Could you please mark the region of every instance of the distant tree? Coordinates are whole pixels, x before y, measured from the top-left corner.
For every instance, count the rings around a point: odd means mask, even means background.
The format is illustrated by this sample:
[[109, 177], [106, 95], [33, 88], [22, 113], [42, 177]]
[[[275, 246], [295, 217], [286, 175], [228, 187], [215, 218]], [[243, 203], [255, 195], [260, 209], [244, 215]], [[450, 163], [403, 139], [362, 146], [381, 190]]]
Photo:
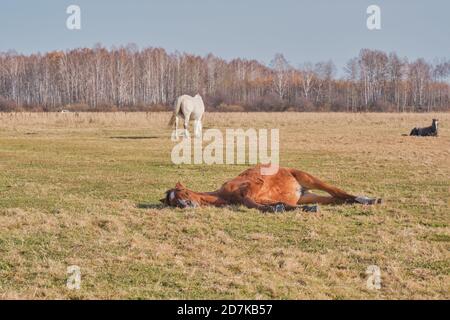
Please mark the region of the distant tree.
[[274, 72], [273, 84], [275, 92], [276, 92], [281, 100], [283, 100], [285, 95], [287, 91], [289, 76], [290, 71], [291, 67], [287, 61], [281, 53], [277, 53], [271, 62], [270, 65]]
[[431, 76], [431, 69], [430, 64], [426, 63], [424, 59], [420, 58], [413, 62], [410, 66], [409, 75], [411, 83], [413, 104], [414, 106], [419, 108], [423, 106], [425, 102], [425, 91], [429, 83]]
[[386, 93], [388, 100], [394, 102], [397, 108], [397, 111], [400, 111], [401, 99], [401, 85], [404, 79], [403, 68], [403, 61], [398, 57], [396, 53], [390, 53], [388, 59], [387, 72], [388, 80], [387, 78], [388, 83], [388, 87]]
[[302, 89], [304, 96], [308, 101], [309, 99], [310, 93], [313, 86], [316, 75], [313, 65], [309, 62], [305, 63], [299, 67], [300, 75], [300, 80]]
[[344, 68], [346, 75], [347, 82], [346, 83], [346, 99], [347, 111], [349, 111], [349, 107], [353, 113], [356, 111], [358, 106], [358, 80], [360, 72], [358, 62], [358, 58], [353, 58], [349, 60]]
[[333, 80], [336, 72], [336, 68], [333, 62], [331, 60], [324, 62], [320, 62], [315, 65], [315, 73], [317, 80], [317, 87], [316, 102], [321, 103], [325, 102], [330, 103], [332, 102], [332, 94]]

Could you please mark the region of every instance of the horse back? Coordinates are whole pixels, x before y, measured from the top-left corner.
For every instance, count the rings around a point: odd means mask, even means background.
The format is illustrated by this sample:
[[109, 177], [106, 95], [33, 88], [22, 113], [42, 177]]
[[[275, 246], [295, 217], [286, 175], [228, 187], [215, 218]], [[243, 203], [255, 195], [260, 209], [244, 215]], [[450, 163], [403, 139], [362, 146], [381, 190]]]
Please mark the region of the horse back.
[[182, 112], [184, 116], [187, 114], [192, 114], [194, 117], [194, 119], [200, 119], [205, 110], [204, 104], [202, 99], [200, 96], [192, 97], [188, 95], [184, 95], [179, 98], [180, 100], [181, 98], [180, 105], [180, 112]]

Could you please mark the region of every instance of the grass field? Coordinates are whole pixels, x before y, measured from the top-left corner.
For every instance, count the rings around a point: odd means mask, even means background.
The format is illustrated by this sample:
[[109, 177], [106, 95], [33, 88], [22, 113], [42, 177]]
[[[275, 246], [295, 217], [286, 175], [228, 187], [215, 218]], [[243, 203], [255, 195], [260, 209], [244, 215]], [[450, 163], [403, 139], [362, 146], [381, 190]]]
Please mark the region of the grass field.
[[[450, 114], [316, 114], [301, 113], [207, 114], [204, 128], [280, 128], [280, 165], [299, 168], [353, 193], [383, 197], [384, 205], [368, 207], [354, 205], [321, 206], [321, 213], [302, 213], [265, 214], [244, 208], [169, 209], [160, 207], [158, 199], [179, 180], [192, 190], [211, 191], [249, 166], [243, 165], [173, 165], [170, 160], [171, 142], [167, 124], [169, 113], [144, 113], [72, 114], [0, 114], [0, 298], [66, 299], [167, 298], [371, 299], [450, 298], [450, 230], [449, 226], [450, 150]], [[421, 138], [401, 136], [416, 125], [429, 126], [433, 117], [439, 118], [441, 134], [439, 138]], [[381, 267], [381, 290], [369, 290], [366, 285], [366, 268], [372, 264]], [[71, 264], [81, 267], [81, 290], [66, 289], [67, 269]]]

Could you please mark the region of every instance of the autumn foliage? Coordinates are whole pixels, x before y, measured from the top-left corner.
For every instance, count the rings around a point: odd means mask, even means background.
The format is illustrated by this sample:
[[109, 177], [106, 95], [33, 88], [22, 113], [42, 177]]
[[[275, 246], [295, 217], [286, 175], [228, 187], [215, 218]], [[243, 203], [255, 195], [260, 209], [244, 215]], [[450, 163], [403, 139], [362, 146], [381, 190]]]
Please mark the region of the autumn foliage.
[[64, 52], [58, 51], [42, 54], [23, 55], [14, 52], [0, 53], [0, 111], [56, 111], [64, 109], [79, 111], [150, 111], [166, 110], [172, 106], [176, 97], [182, 94], [202, 94], [209, 111], [347, 111], [351, 112], [372, 111], [444, 111], [450, 109], [450, 86], [448, 80], [450, 73], [450, 62], [444, 59], [430, 63], [422, 59], [413, 61], [380, 51], [363, 49], [358, 56], [350, 60], [345, 68], [345, 75], [338, 76], [333, 62], [305, 63], [297, 67], [291, 66], [281, 54], [277, 54], [268, 66], [254, 60], [237, 59], [226, 61], [211, 54], [204, 57], [183, 53], [168, 53], [162, 48], [147, 48], [139, 50], [135, 45], [109, 49], [97, 45], [93, 48], [81, 48]]

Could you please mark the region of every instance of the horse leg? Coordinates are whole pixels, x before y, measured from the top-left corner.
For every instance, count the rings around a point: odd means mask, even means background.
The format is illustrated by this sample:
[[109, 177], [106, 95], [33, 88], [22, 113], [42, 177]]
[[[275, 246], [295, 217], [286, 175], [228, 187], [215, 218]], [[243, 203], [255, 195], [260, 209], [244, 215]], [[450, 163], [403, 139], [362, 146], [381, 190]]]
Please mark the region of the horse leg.
[[[291, 172], [301, 186], [308, 190], [309, 189], [315, 189], [327, 192], [331, 195], [331, 197], [325, 198], [318, 196], [312, 195], [309, 199], [321, 201], [320, 203], [358, 203], [366, 205], [377, 204], [382, 203], [382, 199], [378, 198], [370, 198], [363, 196], [355, 196], [348, 193], [343, 190], [336, 187], [328, 184], [309, 174], [298, 170], [292, 170]], [[303, 199], [307, 199], [308, 192], [301, 197], [307, 197]]]
[[355, 202], [357, 197], [346, 192], [334, 186], [330, 185], [307, 173], [299, 170], [292, 170], [291, 172], [301, 186], [307, 189], [314, 189], [324, 191], [330, 194], [333, 198], [338, 198], [350, 203]]
[[248, 208], [254, 208], [263, 212], [276, 212], [277, 208], [274, 206], [262, 204], [258, 203], [248, 196], [245, 196], [242, 200], [242, 204], [244, 205]]
[[178, 140], [179, 135], [178, 132], [179, 119], [177, 115], [175, 118], [175, 140]]
[[[334, 186], [328, 184], [304, 172], [297, 170], [292, 170], [291, 172], [297, 180], [301, 186], [307, 189], [305, 193], [301, 196], [299, 201], [310, 201], [324, 204], [333, 203], [337, 204], [344, 203], [357, 203], [367, 205], [378, 204], [382, 203], [382, 199], [378, 198], [371, 198], [364, 196], [355, 196], [348, 193]], [[327, 192], [331, 195], [331, 197], [327, 197], [311, 194], [307, 191], [309, 189], [315, 189]]]
[[188, 115], [185, 115], [184, 124], [184, 131], [185, 137], [189, 138], [190, 134], [189, 136], [188, 126], [190, 117], [190, 114], [186, 114]]
[[286, 203], [281, 202], [271, 203], [263, 203], [265, 204], [258, 203], [248, 196], [247, 196], [242, 199], [242, 203], [248, 208], [254, 208], [259, 210], [263, 212], [278, 212], [293, 211], [298, 209], [298, 207], [297, 206], [293, 206]]
[[198, 125], [197, 120], [194, 120], [194, 135], [197, 139], [199, 137], [198, 134]]
[[202, 120], [200, 119], [199, 118], [198, 123], [199, 135], [202, 136]]
[[325, 196], [317, 195], [312, 193], [308, 193], [303, 195], [302, 195], [297, 203], [298, 204], [341, 204], [345, 202], [343, 199], [331, 196]]
[[194, 129], [195, 135], [198, 139], [199, 138], [202, 136], [202, 129], [201, 120], [195, 120], [194, 123]]
[[370, 205], [379, 204], [383, 203], [381, 198], [371, 198], [364, 196], [359, 196], [352, 200], [345, 200], [345, 199], [333, 196], [325, 196], [317, 195], [312, 193], [308, 193], [301, 196], [297, 204], [334, 204], [353, 203], [357, 203], [365, 205]]

